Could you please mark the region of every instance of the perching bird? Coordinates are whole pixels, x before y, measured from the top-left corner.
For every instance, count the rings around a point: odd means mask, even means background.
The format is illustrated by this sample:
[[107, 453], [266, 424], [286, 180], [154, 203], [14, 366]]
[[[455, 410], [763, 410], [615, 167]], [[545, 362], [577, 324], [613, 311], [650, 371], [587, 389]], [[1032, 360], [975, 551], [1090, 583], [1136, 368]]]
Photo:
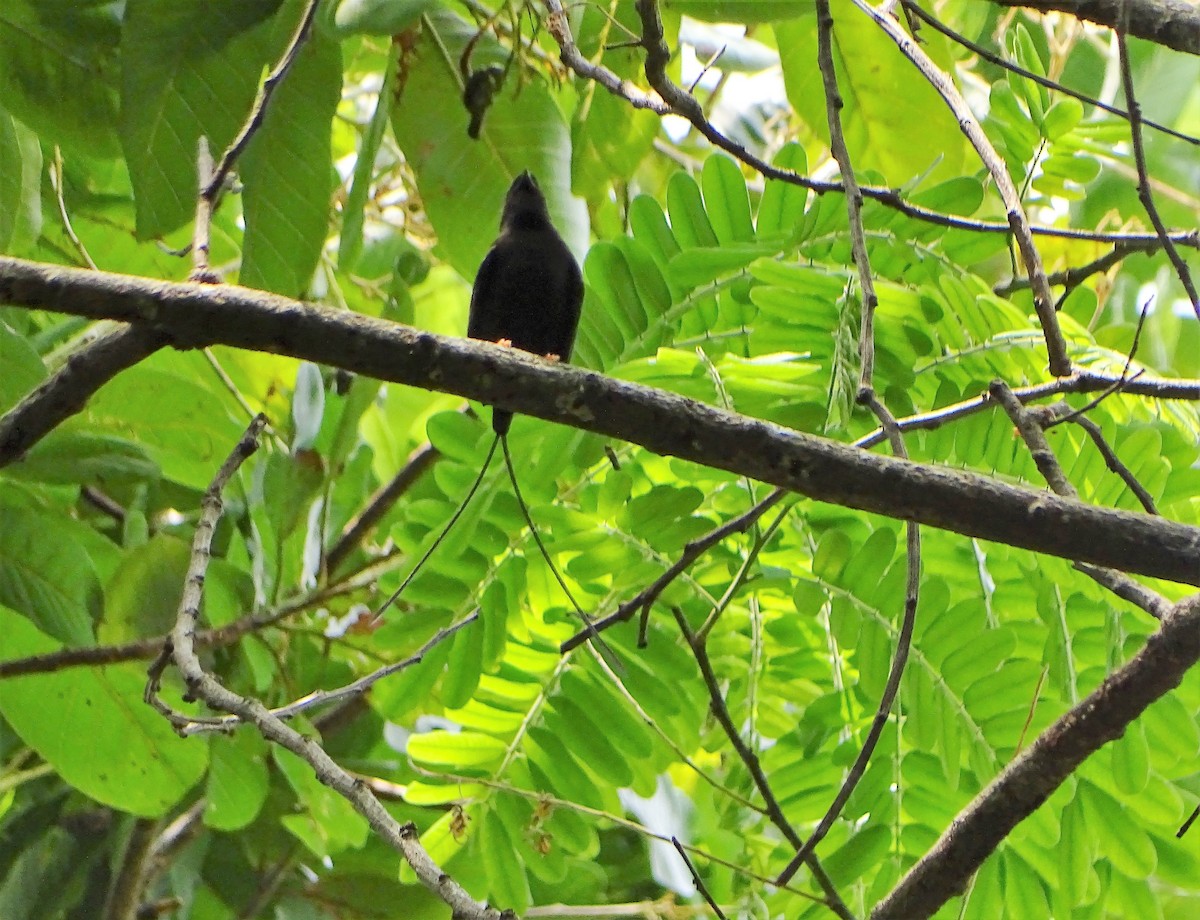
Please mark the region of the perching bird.
[[[577, 262], [551, 222], [545, 199], [532, 175], [526, 170], [514, 180], [507, 193], [501, 219], [501, 231], [478, 271], [472, 294], [467, 335], [472, 338], [509, 345], [525, 351], [563, 361], [569, 360], [579, 320], [584, 288]], [[497, 435], [507, 435], [513, 413], [494, 407], [492, 425]]]

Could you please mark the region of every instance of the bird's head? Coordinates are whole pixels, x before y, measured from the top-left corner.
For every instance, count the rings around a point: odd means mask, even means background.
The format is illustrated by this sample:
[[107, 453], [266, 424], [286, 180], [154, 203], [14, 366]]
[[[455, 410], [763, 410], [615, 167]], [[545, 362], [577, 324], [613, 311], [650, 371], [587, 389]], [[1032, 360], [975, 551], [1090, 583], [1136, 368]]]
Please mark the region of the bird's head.
[[508, 190], [501, 218], [501, 227], [506, 230], [525, 229], [540, 229], [550, 224], [550, 219], [545, 199], [533, 175], [528, 171], [523, 171], [513, 182]]

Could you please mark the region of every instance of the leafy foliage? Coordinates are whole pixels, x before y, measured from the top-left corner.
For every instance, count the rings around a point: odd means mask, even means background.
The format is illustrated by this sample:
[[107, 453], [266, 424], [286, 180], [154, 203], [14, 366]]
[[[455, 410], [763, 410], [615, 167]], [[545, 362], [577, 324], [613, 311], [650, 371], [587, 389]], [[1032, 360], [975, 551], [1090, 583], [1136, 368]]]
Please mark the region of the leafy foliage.
[[[490, 428], [448, 396], [370, 382], [270, 355], [215, 350], [154, 354], [105, 385], [81, 412], [0, 473], [0, 661], [161, 636], [173, 619], [201, 494], [253, 410], [272, 418], [270, 444], [230, 488], [203, 603], [211, 627], [274, 611], [290, 615], [204, 654], [226, 685], [276, 706], [414, 654], [441, 628], [479, 617], [354, 705], [301, 725], [341, 763], [374, 784], [435, 860], [479, 898], [510, 909], [696, 897], [689, 878], [650, 868], [664, 834], [685, 840], [714, 900], [748, 916], [827, 917], [820, 887], [805, 869], [788, 889], [766, 885], [794, 853], [716, 720], [707, 686], [670, 612], [706, 634], [719, 690], [789, 822], [804, 835], [822, 818], [865, 738], [895, 653], [906, 575], [901, 523], [794, 498], [699, 558], [651, 607], [643, 648], [631, 623], [605, 631], [619, 669], [588, 645], [559, 653], [582, 624], [538, 549], [501, 464], [493, 464], [460, 521], [381, 620], [364, 613], [412, 573], [470, 487], [491, 445]], [[505, 186], [521, 168], [537, 172], [558, 227], [581, 254], [587, 288], [576, 363], [796, 429], [850, 441], [876, 428], [858, 405], [860, 294], [843, 197], [767, 180], [591, 83], [564, 79], [553, 39], [521, 5], [501, 6], [489, 31], [457, 3], [345, 3], [322, 14], [246, 152], [213, 226], [213, 262], [245, 284], [458, 335], [464, 326], [470, 279], [492, 238]], [[329, 917], [444, 916], [445, 909], [304, 763], [249, 731], [181, 740], [141, 700], [143, 665], [127, 661], [0, 678], [0, 917], [98, 917], [135, 817], [161, 823], [191, 814], [194, 833], [149, 882], [146, 898], [178, 896], [180, 918]], [[177, 280], [188, 267], [158, 243], [184, 244], [194, 208], [198, 138], [220, 155], [295, 28], [301, 2], [187, 4], [165, 13], [149, 2], [49, 4], [12, 0], [0, 14], [0, 252]], [[1154, 624], [1060, 560], [926, 530], [916, 632], [897, 704], [866, 774], [816, 853], [854, 914], [866, 913], [1014, 756], [1141, 646]], [[1200, 682], [1192, 676], [1092, 759], [1024, 823], [939, 917], [1191, 916], [1200, 894], [1193, 841], [1173, 836], [1198, 796]], [[920, 220], [868, 199], [862, 221], [878, 292], [875, 387], [897, 417], [944, 408], [983, 392], [994, 377], [1019, 385], [1046, 380], [1044, 349], [1028, 291], [1013, 287], [1008, 236]], [[605, 616], [649, 585], [699, 537], [767, 496], [760, 483], [521, 417], [510, 437], [520, 486], [549, 555], [588, 615]], [[864, 182], [900, 187], [908, 201], [940, 213], [1003, 222], [1003, 210], [947, 110], [867, 19], [837, 8], [847, 138]], [[930, 54], [988, 89], [984, 124], [1039, 220], [1134, 225], [1143, 220], [1118, 142], [1128, 125], [977, 60], [939, 35]], [[754, 38], [777, 51], [792, 115], [768, 143], [774, 164], [807, 176], [826, 160], [827, 127], [811, 15], [789, 3], [663, 1], [670, 41], [684, 16], [759, 24]], [[1167, 517], [1199, 522], [1200, 419], [1194, 406], [1116, 393], [1087, 413]], [[1078, 366], [1121, 375], [1147, 284], [1166, 302], [1179, 293], [1151, 259], [1136, 257], [1068, 294], [1059, 317]], [[992, 409], [905, 436], [913, 459], [1040, 485], [1037, 470], [1007, 418]], [[55, 314], [0, 308], [0, 409], [10, 409], [95, 331]], [[1133, 510], [1141, 506], [1081, 429], [1063, 424], [1048, 437], [1083, 500]], [[1150, 313], [1133, 371], [1197, 375], [1197, 324], [1163, 307]], [[629, 3], [572, 14], [580, 49], [637, 80], [641, 49], [611, 47], [640, 27]], [[374, 495], [427, 440], [437, 459], [333, 566], [327, 553]], [[480, 143], [466, 137], [459, 57], [471, 48], [471, 65], [508, 67]], [[1029, 71], [1051, 72], [1046, 36], [1019, 20], [1007, 30], [1007, 53]], [[1086, 42], [1054, 49], [1076, 84], [1099, 89], [1105, 63]], [[1084, 264], [1105, 251], [1093, 240], [1039, 239], [1052, 267]], [[1168, 224], [1194, 222], [1184, 193], [1161, 202]], [[998, 15], [962, 9], [962, 29], [990, 35]], [[1173, 147], [1156, 138], [1151, 163], [1174, 182]], [[1155, 104], [1187, 113], [1174, 85]], [[1153, 72], [1166, 53], [1143, 51], [1139, 72]], [[674, 830], [664, 818], [681, 798], [687, 812]]]

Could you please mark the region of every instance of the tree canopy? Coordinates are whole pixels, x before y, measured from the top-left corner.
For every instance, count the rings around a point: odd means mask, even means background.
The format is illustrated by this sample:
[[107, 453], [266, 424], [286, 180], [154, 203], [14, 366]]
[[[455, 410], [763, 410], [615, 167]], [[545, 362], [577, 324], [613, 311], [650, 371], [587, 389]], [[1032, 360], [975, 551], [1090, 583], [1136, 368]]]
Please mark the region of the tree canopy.
[[[1197, 299], [1200, 8], [1188, 1], [824, 0], [215, 0], [211, 2], [8, 0], [0, 11], [0, 919], [339, 920], [532, 917], [1190, 918], [1200, 906], [1200, 857], [1190, 824], [1200, 810], [1200, 303]], [[463, 338], [473, 277], [496, 235], [505, 189], [522, 170], [534, 173], [586, 282], [582, 318], [570, 366]], [[494, 441], [488, 405], [519, 413], [505, 444]]]

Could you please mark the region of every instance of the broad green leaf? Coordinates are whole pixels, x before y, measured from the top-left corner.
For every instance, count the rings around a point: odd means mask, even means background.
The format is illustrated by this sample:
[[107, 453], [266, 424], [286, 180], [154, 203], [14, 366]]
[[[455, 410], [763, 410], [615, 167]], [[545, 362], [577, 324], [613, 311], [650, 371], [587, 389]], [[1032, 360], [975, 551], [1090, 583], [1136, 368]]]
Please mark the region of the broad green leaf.
[[[570, 195], [570, 140], [568, 124], [553, 95], [541, 80], [527, 82], [517, 92], [516, 79], [508, 81], [497, 95], [485, 118], [479, 141], [467, 137], [468, 114], [461, 104], [461, 88], [456, 70], [437, 66], [412, 69], [392, 113], [392, 129], [416, 177], [427, 215], [437, 233], [441, 254], [464, 278], [472, 278], [495, 237], [506, 189], [521, 171], [528, 169], [535, 175], [547, 201], [554, 224], [578, 258], [588, 245], [588, 223], [584, 203]], [[423, 58], [440, 58], [448, 52], [456, 62], [466, 42], [477, 33], [474, 26], [443, 9], [428, 15], [431, 29], [424, 32], [416, 53]], [[471, 61], [474, 68], [504, 63], [504, 56], [487, 35], [477, 44]]]
[[163, 354], [143, 363], [134, 374], [119, 375], [103, 387], [89, 402], [84, 418], [89, 428], [122, 437], [141, 445], [161, 469], [164, 478], [198, 490], [205, 489], [222, 462], [239, 439], [244, 425], [223, 411], [222, 403], [200, 383], [177, 374], [172, 356]]
[[120, 67], [116, 53], [120, 34], [119, 12], [115, 4], [82, 3], [77, 0], [6, 0], [0, 15], [0, 99], [9, 112], [51, 143], [58, 143], [88, 157], [111, 157], [117, 154], [117, 77]]
[[[75, 668], [52, 673], [28, 675], [0, 681], [0, 711], [13, 730], [67, 781], [88, 797], [119, 810], [145, 817], [160, 817], [173, 808], [201, 777], [208, 761], [208, 747], [202, 739], [180, 739], [166, 720], [141, 701], [146, 678], [144, 665], [131, 663], [95, 669]], [[0, 659], [12, 659], [56, 651], [60, 645], [12, 610], [0, 607]], [[52, 701], [54, 718], [47, 718], [47, 702]]]
[[212, 160], [217, 163], [250, 111], [264, 66], [269, 66], [271, 53], [264, 24], [279, 11], [284, 0], [220, 0], [204, 4], [187, 3], [163, 5], [152, 0], [128, 0], [122, 24], [121, 111], [121, 139], [135, 193], [138, 236], [149, 240], [174, 230], [194, 216], [198, 184], [196, 167], [199, 137], [206, 137]]
[[176, 619], [191, 553], [190, 544], [173, 537], [157, 534], [148, 542], [125, 554], [105, 589], [104, 615], [98, 636], [103, 643], [114, 644], [169, 633]]
[[30, 245], [40, 232], [42, 220], [40, 191], [41, 185], [42, 154], [36, 135], [0, 107], [0, 252], [16, 252]]
[[494, 765], [505, 753], [505, 744], [497, 739], [474, 732], [454, 733], [442, 730], [435, 731], [410, 736], [407, 749], [410, 756], [424, 764], [460, 769]]
[[[266, 111], [262, 125], [247, 148], [239, 172], [244, 184], [243, 201], [246, 229], [240, 284], [296, 297], [306, 293], [328, 232], [333, 177], [330, 162], [331, 121], [340, 97], [342, 74], [339, 44], [318, 27], [314, 29]], [[294, 27], [290, 21], [276, 24], [287, 34]], [[287, 9], [296, 10], [300, 4], [291, 4]]]
[[93, 645], [94, 623], [99, 617], [102, 601], [101, 589], [94, 566], [86, 550], [75, 539], [70, 529], [50, 515], [4, 503], [0, 507], [3, 525], [0, 529], [0, 604], [23, 615], [34, 627], [61, 643], [74, 648]]
[[267, 746], [261, 737], [251, 731], [240, 731], [228, 736], [215, 738], [211, 748], [211, 762], [207, 779], [204, 815], [204, 825], [223, 831], [234, 831], [244, 827], [254, 820], [262, 807], [268, 792]]
[[18, 463], [8, 467], [5, 473], [15, 479], [53, 484], [90, 484], [106, 488], [127, 486], [140, 482], [154, 482], [161, 476], [158, 466], [140, 445], [118, 437], [82, 430], [57, 429], [35, 444]]
[[[344, 34], [362, 33], [389, 36], [396, 34], [414, 25], [422, 15], [435, 9], [439, 4], [439, 0], [339, 0], [334, 20], [339, 31]], [[381, 98], [385, 98], [385, 94], [381, 92]]]
[[0, 320], [0, 364], [5, 370], [0, 376], [0, 412], [6, 412], [46, 378], [46, 371], [41, 359], [25, 339]]
[[[846, 104], [841, 113], [842, 127], [856, 172], [875, 170], [882, 174], [888, 184], [900, 185], [931, 170], [934, 177], [942, 179], [960, 174], [968, 148], [955, 118], [935, 90], [902, 55], [895, 45], [870, 18], [848, 5], [834, 4], [833, 55], [840, 93]], [[817, 35], [813, 19], [798, 19], [774, 25], [789, 101], [809, 129], [827, 142], [828, 126], [821, 75], [816, 67]], [[923, 34], [923, 49], [945, 70], [953, 70], [945, 39], [935, 33]], [[912, 127], [919, 125], [920, 143], [912, 142]], [[835, 205], [845, 210], [840, 198]]]

